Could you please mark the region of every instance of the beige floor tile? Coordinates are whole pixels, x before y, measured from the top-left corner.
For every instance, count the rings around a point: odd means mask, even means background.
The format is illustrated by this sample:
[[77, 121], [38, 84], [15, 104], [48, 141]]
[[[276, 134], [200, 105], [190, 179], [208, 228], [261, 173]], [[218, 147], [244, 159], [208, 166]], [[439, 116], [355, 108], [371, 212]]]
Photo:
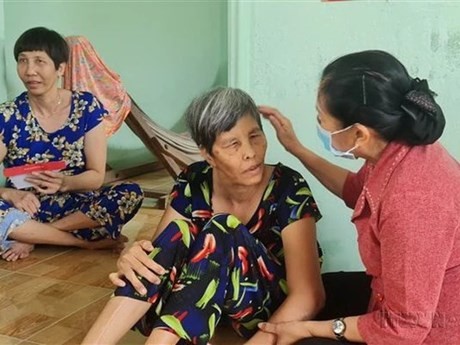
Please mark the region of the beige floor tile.
[[106, 296], [66, 317], [49, 327], [38, 332], [28, 339], [30, 341], [53, 345], [73, 345], [80, 344], [82, 340], [97, 317], [110, 297]]
[[0, 335], [0, 344], [3, 345], [43, 345], [38, 343], [27, 341], [23, 341], [23, 340], [11, 337]]
[[94, 251], [77, 249], [63, 254], [57, 259], [52, 258], [21, 270], [20, 272], [35, 275], [81, 284], [99, 287], [109, 288], [113, 287], [108, 278], [108, 274], [116, 269], [116, 260], [120, 254], [107, 250]]
[[[55, 324], [37, 333], [27, 340], [42, 343], [40, 344], [59, 345], [76, 345], [80, 344], [89, 329], [105, 305], [109, 298], [110, 297], [105, 297], [61, 320]], [[119, 342], [119, 345], [140, 345], [145, 343], [145, 337], [136, 332], [129, 331], [125, 337]]]
[[150, 239], [154, 233], [164, 211], [162, 210], [147, 208], [142, 207], [139, 212], [123, 229], [122, 233], [128, 237], [130, 242], [137, 240], [146, 238]]
[[60, 319], [85, 306], [92, 302], [110, 294], [112, 290], [95, 287], [74, 284], [44, 277], [39, 277], [16, 273], [0, 278], [0, 334], [25, 339], [40, 330], [56, 322]]
[[71, 327], [53, 326], [49, 328], [49, 331], [43, 331], [38, 333], [29, 339], [39, 340], [43, 341], [39, 344], [50, 345], [76, 345], [80, 344], [85, 334], [80, 330]]
[[[0, 277], [2, 277], [8, 274], [10, 274], [13, 272], [6, 270], [0, 269]], [[0, 343], [1, 345], [1, 341]]]
[[35, 250], [31, 253], [29, 257], [15, 262], [8, 262], [0, 258], [0, 269], [12, 271], [16, 271], [53, 257], [72, 250], [71, 248], [62, 247], [54, 246], [37, 246]]
[[[58, 345], [75, 345], [80, 344], [89, 329], [109, 299], [111, 297], [107, 296], [107, 297], [102, 298], [86, 307], [59, 321], [43, 330], [38, 332], [27, 340], [43, 344]], [[118, 345], [140, 345], [145, 343], [146, 338], [138, 332], [129, 331], [120, 341]]]
[[150, 240], [154, 234], [157, 226], [162, 216], [164, 211], [156, 209], [141, 208], [141, 210], [137, 216], [129, 223], [124, 232], [131, 242], [135, 240], [139, 240], [144, 239]]
[[15, 338], [7, 336], [1, 335], [0, 336], [0, 344], [5, 345], [17, 345], [23, 340]]

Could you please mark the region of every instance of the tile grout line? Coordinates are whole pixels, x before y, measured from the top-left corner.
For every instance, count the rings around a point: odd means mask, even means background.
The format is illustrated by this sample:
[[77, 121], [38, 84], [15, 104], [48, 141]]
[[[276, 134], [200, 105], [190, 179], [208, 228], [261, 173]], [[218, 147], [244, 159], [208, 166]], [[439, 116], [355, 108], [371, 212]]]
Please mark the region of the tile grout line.
[[[100, 286], [96, 286], [88, 284], [80, 283], [63, 279], [53, 278], [55, 277], [49, 277], [42, 275], [38, 275], [25, 272], [21, 272], [17, 271], [19, 272], [12, 272], [12, 274], [19, 274], [36, 278], [40, 278], [47, 279], [58, 282], [62, 283], [73, 284], [79, 286], [94, 288], [99, 289], [109, 290], [113, 290], [116, 288], [109, 288]], [[0, 277], [1, 280], [4, 277]]]
[[35, 342], [36, 341], [23, 340], [21, 341], [16, 345], [20, 345], [23, 344], [25, 342], [31, 343], [33, 345], [44, 345], [46, 344]]
[[[19, 269], [12, 269], [4, 268], [0, 268], [1, 269], [10, 273], [17, 273], [30, 268], [47, 261], [69, 252], [73, 249], [71, 249], [62, 252], [43, 259], [37, 262]], [[26, 260], [28, 259], [24, 259], [22, 260]], [[0, 278], [1, 280], [1, 276]]]
[[23, 339], [22, 339], [12, 336], [4, 334], [0, 334], [0, 340], [2, 336], [3, 337], [6, 337], [4, 338], [11, 339], [19, 341], [18, 342], [17, 344], [19, 344], [25, 340]]
[[[69, 249], [69, 250], [64, 251], [51, 256], [38, 261], [38, 262], [32, 264], [19, 269], [0, 268], [1, 269], [8, 272], [13, 273], [21, 272], [21, 271], [35, 266], [51, 259], [69, 252], [70, 251], [74, 250], [73, 249]], [[27, 260], [27, 258], [25, 259], [19, 259], [22, 260]]]
[[[34, 336], [39, 334], [39, 333], [44, 331], [54, 326], [65, 319], [70, 317], [80, 311], [94, 303], [96, 303], [100, 300], [107, 297], [109, 294], [102, 296], [99, 298], [86, 304], [80, 308], [61, 318], [44, 328], [34, 333], [22, 341], [29, 341], [33, 342], [35, 341], [29, 340]], [[36, 344], [41, 344], [36, 342], [35, 342]], [[111, 291], [110, 294], [112, 293]]]
[[56, 254], [44, 259], [39, 261], [35, 263], [20, 269], [14, 272], [20, 272], [26, 269], [32, 268], [37, 265], [38, 265], [62, 255], [70, 252], [74, 250], [73, 248], [72, 248]]
[[11, 274], [15, 273], [15, 271], [3, 270], [9, 272], [5, 274], [0, 277], [0, 280], [11, 275]]
[[[53, 280], [66, 283], [70, 283], [75, 284], [79, 286], [85, 286], [99, 288], [108, 289], [110, 289], [105, 287], [86, 284], [76, 282], [67, 280], [68, 279], [63, 279], [52, 277], [48, 277], [42, 274], [36, 274], [29, 272], [24, 272], [24, 270], [27, 270], [34, 267], [34, 266], [45, 263], [49, 260], [53, 259], [59, 256], [70, 252], [74, 250], [75, 249], [71, 249], [60, 253], [59, 253], [48, 258], [31, 265], [23, 268], [16, 271], [10, 271], [8, 272], [14, 273], [18, 273], [29, 276], [33, 277], [44, 278]], [[2, 278], [4, 277], [0, 277], [0, 279]]]

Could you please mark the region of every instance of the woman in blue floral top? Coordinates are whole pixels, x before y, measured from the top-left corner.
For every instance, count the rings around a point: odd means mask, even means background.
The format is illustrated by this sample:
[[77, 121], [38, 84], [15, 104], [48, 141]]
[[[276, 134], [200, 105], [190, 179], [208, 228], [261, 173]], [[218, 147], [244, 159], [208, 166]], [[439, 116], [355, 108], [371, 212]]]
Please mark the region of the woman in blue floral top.
[[90, 249], [123, 247], [124, 236], [120, 236], [122, 226], [134, 216], [141, 204], [143, 196], [138, 185], [130, 183], [102, 187], [106, 162], [106, 141], [102, 121], [107, 112], [91, 93], [64, 90], [57, 87], [57, 82], [63, 72], [69, 53], [65, 40], [57, 32], [43, 28], [34, 28], [23, 33], [16, 43], [14, 50], [18, 74], [27, 90], [14, 100], [0, 105], [0, 158], [5, 168], [56, 161], [64, 161], [66, 166], [63, 170], [34, 172], [25, 179], [32, 186], [20, 191], [8, 177], [5, 187], [0, 189], [0, 253], [5, 260], [12, 261], [26, 257], [36, 244], [49, 244], [81, 247]]
[[195, 99], [186, 111], [186, 117], [192, 136], [200, 148], [205, 161], [192, 164], [179, 176], [171, 194], [171, 202], [158, 226], [153, 242], [143, 241], [136, 244], [118, 260], [120, 271], [111, 275], [112, 281], [119, 286], [83, 342], [83, 344], [114, 344], [133, 326], [147, 336], [147, 344], [173, 344], [180, 343], [206, 344], [212, 336], [216, 326], [222, 318], [231, 321], [238, 334], [248, 339], [248, 344], [274, 344], [275, 340], [272, 335], [257, 331], [257, 323], [267, 320], [279, 322], [312, 318], [322, 306], [324, 294], [320, 276], [320, 252], [317, 247], [315, 223], [321, 216], [305, 179], [297, 172], [281, 164], [273, 165], [264, 164], [267, 145], [259, 114], [253, 100], [241, 90], [228, 88], [217, 88]]

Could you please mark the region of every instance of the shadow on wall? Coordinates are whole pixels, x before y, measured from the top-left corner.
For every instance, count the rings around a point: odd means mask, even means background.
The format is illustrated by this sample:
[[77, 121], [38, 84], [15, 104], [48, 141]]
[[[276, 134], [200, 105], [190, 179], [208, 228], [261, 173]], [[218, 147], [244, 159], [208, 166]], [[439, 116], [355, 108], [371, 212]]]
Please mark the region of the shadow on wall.
[[[217, 70], [211, 87], [210, 89], [221, 86], [226, 87], [227, 79], [227, 75], [228, 65], [227, 61], [222, 61]], [[186, 108], [191, 101], [196, 97], [205, 92], [209, 90], [206, 89], [202, 90], [198, 88], [195, 93], [191, 98], [183, 110], [181, 115], [177, 122], [169, 129], [173, 131], [179, 133], [187, 131], [184, 115]], [[155, 117], [157, 116], [152, 116]]]

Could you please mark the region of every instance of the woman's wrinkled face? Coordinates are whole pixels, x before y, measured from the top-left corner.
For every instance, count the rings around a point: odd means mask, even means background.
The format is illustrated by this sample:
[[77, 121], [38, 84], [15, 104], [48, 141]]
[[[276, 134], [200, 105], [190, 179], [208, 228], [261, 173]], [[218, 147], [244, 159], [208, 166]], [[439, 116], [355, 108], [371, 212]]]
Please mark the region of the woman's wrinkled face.
[[61, 64], [57, 70], [53, 61], [45, 51], [25, 51], [18, 54], [17, 71], [19, 77], [28, 91], [35, 96], [39, 96], [44, 94], [51, 89], [56, 86], [57, 78], [63, 74], [65, 64]]
[[248, 115], [241, 118], [232, 129], [217, 136], [212, 149], [212, 154], [207, 154], [207, 159], [219, 177], [226, 180], [224, 182], [237, 185], [243, 185], [247, 186], [254, 185], [262, 181], [265, 165], [265, 157], [267, 146], [266, 138], [264, 133], [255, 119]]

